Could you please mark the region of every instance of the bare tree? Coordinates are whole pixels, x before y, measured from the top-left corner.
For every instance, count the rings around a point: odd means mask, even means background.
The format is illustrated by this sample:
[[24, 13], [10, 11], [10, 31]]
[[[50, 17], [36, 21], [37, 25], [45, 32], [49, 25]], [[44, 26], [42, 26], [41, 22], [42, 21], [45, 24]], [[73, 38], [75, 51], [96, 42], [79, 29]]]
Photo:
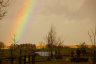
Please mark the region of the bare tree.
[[0, 0], [0, 20], [4, 17], [7, 11], [8, 10], [6, 10], [9, 4], [9, 0]]
[[46, 45], [49, 50], [50, 54], [49, 54], [52, 59], [54, 56], [54, 55], [58, 57], [59, 59], [61, 55], [60, 51], [62, 50], [60, 50], [63, 46], [63, 41], [59, 38], [57, 38], [56, 33], [53, 27], [51, 25], [51, 28], [49, 32], [48, 33], [47, 38], [46, 36], [47, 42], [47, 44]]
[[61, 50], [63, 47], [63, 42], [59, 37], [56, 42], [58, 42], [56, 44], [56, 48], [55, 53], [56, 59], [62, 59]]
[[80, 50], [82, 55], [86, 55], [88, 47], [85, 42], [81, 43], [80, 42], [80, 46], [79, 44], [77, 49], [79, 49]]
[[57, 42], [57, 47], [62, 48], [63, 46], [63, 42], [59, 37], [56, 42]]
[[10, 51], [11, 57], [13, 57], [13, 53], [17, 51], [15, 50], [18, 45], [17, 46], [18, 41], [16, 40], [16, 36], [15, 33], [12, 39], [10, 47]]
[[88, 34], [90, 38], [91, 44], [92, 42], [92, 47], [95, 47], [96, 45], [96, 26], [94, 30], [91, 30], [91, 32], [88, 32]]
[[92, 43], [92, 50], [91, 52], [92, 54], [91, 53], [92, 57], [93, 64], [94, 64], [94, 63], [96, 60], [96, 49], [95, 51], [96, 45], [96, 25], [94, 30], [91, 30], [91, 32], [88, 32], [89, 38], [90, 36], [90, 40]]
[[19, 41], [17, 41], [16, 36], [14, 33], [11, 43], [12, 43], [11, 46], [14, 50], [15, 48], [15, 47]]
[[51, 59], [53, 56], [53, 51], [56, 44], [56, 34], [52, 26], [51, 27], [51, 28], [46, 38], [47, 40], [47, 44], [46, 45], [50, 52]]

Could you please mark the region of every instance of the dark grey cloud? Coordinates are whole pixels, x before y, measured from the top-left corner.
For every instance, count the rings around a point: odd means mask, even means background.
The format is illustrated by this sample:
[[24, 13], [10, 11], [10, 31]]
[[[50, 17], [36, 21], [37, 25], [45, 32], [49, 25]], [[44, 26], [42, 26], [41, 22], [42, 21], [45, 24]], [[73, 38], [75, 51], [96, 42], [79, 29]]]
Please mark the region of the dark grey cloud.
[[70, 13], [68, 14], [67, 12], [67, 17], [74, 19], [79, 19], [88, 18], [95, 19], [96, 15], [96, 0], [86, 0], [85, 2], [79, 10], [75, 12]]
[[71, 20], [72, 19], [78, 20], [87, 18], [93, 20], [91, 21], [95, 21], [96, 19], [95, 20], [96, 14], [96, 0], [85, 0], [80, 3], [84, 3], [80, 6], [79, 0], [78, 1], [74, 0], [73, 1], [69, 0], [49, 0], [46, 4], [42, 5], [42, 9], [43, 9], [41, 12], [42, 14], [47, 15], [63, 15], [67, 18]]

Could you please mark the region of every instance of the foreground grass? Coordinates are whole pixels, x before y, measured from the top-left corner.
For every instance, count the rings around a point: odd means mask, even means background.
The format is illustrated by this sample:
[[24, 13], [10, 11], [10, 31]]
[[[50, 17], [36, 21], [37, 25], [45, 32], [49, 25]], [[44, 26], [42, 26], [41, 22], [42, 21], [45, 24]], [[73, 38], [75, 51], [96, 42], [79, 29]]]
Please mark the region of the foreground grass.
[[[46, 57], [36, 56], [36, 62], [37, 60], [36, 64], [93, 64], [89, 62], [85, 62], [75, 63], [70, 61], [70, 55], [71, 57], [70, 52], [71, 51], [77, 50], [73, 48], [62, 48], [61, 50], [60, 48], [61, 55], [65, 56], [62, 58], [64, 59], [58, 59], [60, 60], [53, 59], [50, 61], [46, 61], [48, 57]], [[4, 50], [3, 54], [5, 58], [6, 57], [10, 56], [10, 50]], [[18, 49], [13, 51], [14, 55], [19, 56], [20, 55], [20, 51]], [[22, 55], [25, 55], [30, 53], [30, 50], [22, 50]], [[8, 61], [4, 61], [3, 64], [10, 64], [10, 62]], [[14, 64], [18, 64], [18, 57], [17, 60], [15, 60]], [[88, 58], [92, 56], [91, 54], [91, 56], [86, 54], [85, 58], [86, 57], [88, 57]], [[89, 50], [90, 49], [86, 50], [89, 51]], [[42, 49], [41, 50], [42, 52]], [[46, 52], [46, 49], [45, 50]], [[39, 51], [40, 51], [40, 50], [39, 49]], [[2, 54], [1, 55], [2, 57]], [[22, 61], [23, 63], [23, 60]], [[27, 64], [28, 64], [28, 63], [27, 62]], [[95, 62], [95, 64], [96, 64], [96, 63]]]
[[[72, 62], [70, 61], [70, 57], [66, 56], [66, 58], [64, 55], [63, 59], [52, 59], [51, 61], [47, 61], [47, 58], [49, 57], [37, 57], [36, 59], [36, 63], [34, 64], [92, 64], [90, 61], [86, 62], [77, 62], [79, 63]], [[9, 61], [5, 61], [1, 64], [10, 64], [10, 62]], [[18, 64], [18, 60], [15, 60], [14, 64]], [[22, 60], [22, 62], [25, 62], [23, 60]], [[27, 64], [28, 64], [28, 63], [27, 62]], [[94, 64], [95, 64], [95, 63], [94, 62]], [[22, 64], [23, 64], [23, 63], [22, 63]]]
[[62, 60], [55, 60], [53, 61], [40, 62], [36, 62], [36, 64], [93, 64], [89, 62], [84, 62], [76, 63], [68, 61]]

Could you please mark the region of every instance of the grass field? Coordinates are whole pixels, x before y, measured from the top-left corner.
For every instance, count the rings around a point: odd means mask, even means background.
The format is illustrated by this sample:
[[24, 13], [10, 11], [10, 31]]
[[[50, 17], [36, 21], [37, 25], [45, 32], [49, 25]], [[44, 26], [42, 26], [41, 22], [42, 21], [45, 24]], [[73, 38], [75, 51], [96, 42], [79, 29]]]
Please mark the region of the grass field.
[[[70, 51], [73, 51], [77, 49], [73, 48], [61, 48], [60, 51], [61, 55], [63, 55], [63, 59], [52, 59], [51, 61], [47, 61], [47, 58], [49, 57], [36, 56], [36, 64], [91, 64], [93, 63], [89, 61], [87, 62], [81, 62], [75, 63], [70, 61], [71, 54]], [[3, 52], [3, 56], [6, 57], [10, 56], [10, 50], [4, 50]], [[16, 54], [17, 58], [20, 54], [20, 51], [17, 49], [13, 51], [13, 56], [15, 56]], [[22, 55], [24, 55], [28, 54], [31, 55], [29, 53], [32, 51], [28, 50], [22, 50]], [[2, 64], [10, 64], [10, 60], [7, 61], [3, 60]], [[87, 55], [82, 57], [86, 57], [91, 58], [92, 55], [85, 54]], [[18, 64], [18, 57], [17, 60], [14, 60], [14, 64]], [[43, 51], [41, 50], [45, 51], [42, 49], [40, 50], [36, 50], [39, 51]], [[86, 50], [89, 51], [90, 51], [90, 49]], [[24, 60], [21, 61], [24, 62]], [[45, 50], [46, 52], [46, 49]], [[1, 51], [2, 51], [2, 50], [1, 49]], [[1, 54], [2, 54], [2, 53], [1, 52]], [[22, 62], [22, 64], [23, 64], [23, 63]], [[28, 64], [28, 63], [27, 62], [27, 64]], [[94, 62], [94, 64], [95, 64], [95, 63]]]
[[62, 60], [56, 60], [43, 62], [36, 62], [36, 64], [93, 64], [90, 62], [81, 62], [77, 63], [69, 61], [65, 61], [64, 59]]
[[[82, 62], [74, 63], [76, 62], [67, 61], [64, 59], [60, 60], [56, 60], [46, 61], [37, 62], [34, 64], [93, 64], [89, 62]], [[10, 62], [4, 62], [1, 64], [10, 64]], [[15, 63], [13, 64], [17, 64], [19, 63]], [[29, 64], [28, 62], [27, 64]]]
[[[52, 60], [48, 61], [47, 58], [49, 57], [44, 57], [38, 56], [37, 58], [36, 56], [36, 60], [35, 64], [91, 64], [93, 63], [89, 61], [87, 62], [81, 62], [75, 63], [77, 62], [71, 62], [70, 60], [70, 56], [64, 56], [63, 59], [57, 59], [53, 58]], [[10, 64], [10, 63], [9, 59], [8, 61], [3, 61], [2, 64]], [[18, 59], [14, 61], [14, 64], [19, 64], [18, 61]], [[22, 60], [22, 62], [25, 62], [23, 60]], [[23, 64], [25, 63], [23, 63], [21, 63]], [[28, 62], [27, 64], [29, 64]], [[95, 63], [94, 62], [94, 64], [95, 64]]]

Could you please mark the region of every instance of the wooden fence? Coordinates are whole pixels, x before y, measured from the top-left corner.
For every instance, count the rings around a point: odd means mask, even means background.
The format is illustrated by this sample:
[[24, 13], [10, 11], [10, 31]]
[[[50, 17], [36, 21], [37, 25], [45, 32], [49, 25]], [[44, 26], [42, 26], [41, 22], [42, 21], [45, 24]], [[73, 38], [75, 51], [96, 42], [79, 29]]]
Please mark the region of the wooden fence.
[[13, 58], [13, 56], [6, 58], [1, 58], [0, 60], [0, 64], [6, 64], [4, 63], [9, 64], [35, 64], [35, 55], [25, 55], [16, 57], [14, 56]]

